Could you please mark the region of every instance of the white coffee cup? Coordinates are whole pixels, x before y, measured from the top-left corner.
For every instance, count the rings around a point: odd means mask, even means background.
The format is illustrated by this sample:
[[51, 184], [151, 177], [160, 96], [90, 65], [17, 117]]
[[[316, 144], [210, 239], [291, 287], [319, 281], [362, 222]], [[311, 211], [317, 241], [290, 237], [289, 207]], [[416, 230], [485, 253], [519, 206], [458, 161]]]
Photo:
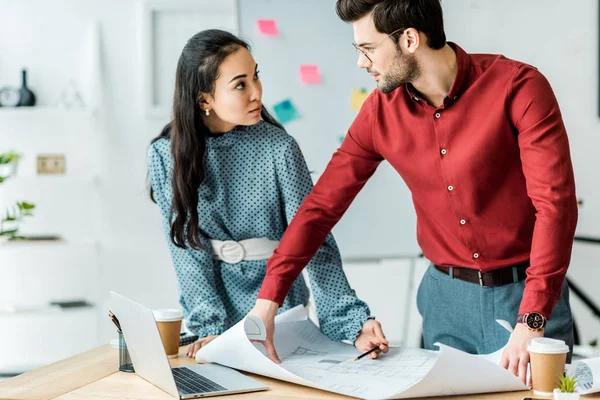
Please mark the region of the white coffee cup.
[[561, 377], [564, 373], [566, 358], [569, 351], [569, 347], [564, 341], [550, 338], [533, 338], [527, 349], [530, 355], [531, 374], [533, 390], [536, 395], [545, 396], [552, 396], [553, 391], [557, 386]]
[[179, 310], [175, 309], [154, 309], [153, 313], [166, 353], [169, 358], [178, 357], [181, 326], [183, 317], [183, 313]]

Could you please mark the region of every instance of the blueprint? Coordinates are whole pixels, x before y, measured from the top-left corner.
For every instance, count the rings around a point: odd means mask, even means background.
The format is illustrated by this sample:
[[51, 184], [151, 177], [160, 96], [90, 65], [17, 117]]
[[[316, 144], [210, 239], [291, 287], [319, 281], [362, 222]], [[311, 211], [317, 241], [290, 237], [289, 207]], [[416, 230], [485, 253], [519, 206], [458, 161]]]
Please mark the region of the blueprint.
[[274, 340], [281, 364], [274, 363], [269, 360], [263, 345], [249, 340], [264, 337], [262, 321], [251, 317], [239, 323], [198, 351], [196, 360], [200, 362], [213, 362], [257, 374], [337, 393], [364, 399], [391, 399], [520, 390], [528, 389], [521, 381], [496, 363], [483, 356], [471, 355], [440, 344], [440, 351], [405, 348], [390, 348], [389, 352], [375, 360], [365, 358], [353, 361], [361, 353], [353, 346], [329, 340], [306, 316], [304, 309], [299, 307], [277, 316]]
[[587, 394], [600, 392], [600, 357], [595, 357], [576, 361], [566, 367], [567, 372], [571, 375], [576, 377], [576, 389], [579, 394]]

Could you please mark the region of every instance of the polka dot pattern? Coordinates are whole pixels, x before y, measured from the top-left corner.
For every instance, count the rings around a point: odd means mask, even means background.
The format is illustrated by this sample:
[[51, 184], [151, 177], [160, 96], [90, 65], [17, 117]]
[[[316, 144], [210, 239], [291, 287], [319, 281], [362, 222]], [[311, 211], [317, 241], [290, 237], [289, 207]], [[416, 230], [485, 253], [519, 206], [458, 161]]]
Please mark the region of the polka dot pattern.
[[[279, 240], [307, 194], [312, 190], [312, 181], [303, 156], [295, 140], [284, 131], [261, 120], [257, 125], [236, 128], [220, 136], [207, 138], [206, 167], [206, 179], [199, 189], [198, 211], [199, 215], [200, 240], [206, 249], [211, 249], [209, 239], [240, 241], [246, 239], [266, 237], [271, 240]], [[148, 156], [150, 181], [161, 213], [163, 224], [175, 270], [187, 328], [201, 337], [221, 333], [242, 319], [252, 308], [266, 272], [266, 260], [248, 261], [232, 264], [212, 259], [210, 251], [178, 248], [171, 243], [169, 236], [172, 198], [171, 177], [173, 168], [169, 141], [161, 138], [150, 147]], [[343, 271], [339, 251], [333, 236], [329, 235], [307, 267], [308, 275], [316, 305], [320, 328], [333, 341], [354, 340], [370, 314], [368, 306], [358, 298], [351, 288]], [[301, 274], [293, 285], [279, 313], [309, 301], [309, 290]]]

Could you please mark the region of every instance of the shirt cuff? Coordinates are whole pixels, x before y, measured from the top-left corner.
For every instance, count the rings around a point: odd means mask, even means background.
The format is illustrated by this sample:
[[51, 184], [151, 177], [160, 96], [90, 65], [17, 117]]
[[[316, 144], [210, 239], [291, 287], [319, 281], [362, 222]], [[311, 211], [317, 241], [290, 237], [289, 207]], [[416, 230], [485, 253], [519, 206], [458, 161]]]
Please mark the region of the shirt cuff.
[[360, 334], [365, 323], [370, 319], [371, 319], [375, 320], [375, 316], [369, 316], [365, 315], [361, 316], [361, 318], [353, 321], [351, 326], [349, 330], [348, 331], [353, 333], [352, 334], [352, 335], [346, 339], [354, 345], [356, 340]]
[[548, 320], [551, 318], [552, 310], [560, 298], [560, 295], [554, 295], [550, 293], [530, 290], [525, 288], [519, 310], [519, 314], [524, 314], [533, 312], [537, 312], [543, 315]]
[[190, 323], [186, 321], [186, 329], [195, 335], [199, 336], [199, 338], [203, 338], [208, 336], [219, 335], [223, 333], [222, 325], [201, 325]]
[[277, 303], [281, 306], [283, 303], [291, 287], [294, 282], [294, 280], [289, 281], [289, 280], [281, 276], [271, 275], [267, 275], [264, 279], [260, 290], [258, 294], [258, 299], [264, 299], [273, 301]]

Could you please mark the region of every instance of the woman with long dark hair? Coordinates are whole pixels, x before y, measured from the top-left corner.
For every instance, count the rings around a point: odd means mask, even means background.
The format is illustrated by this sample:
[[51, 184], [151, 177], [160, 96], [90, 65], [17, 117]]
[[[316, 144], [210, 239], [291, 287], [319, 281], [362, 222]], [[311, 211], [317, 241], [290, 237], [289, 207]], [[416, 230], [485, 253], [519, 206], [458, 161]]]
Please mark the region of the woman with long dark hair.
[[[312, 188], [312, 182], [304, 159], [296, 142], [262, 105], [262, 88], [257, 65], [249, 51], [249, 45], [230, 33], [219, 30], [207, 30], [194, 35], [184, 47], [177, 66], [172, 120], [152, 142], [149, 151], [149, 174], [152, 198], [159, 206], [176, 274], [187, 329], [201, 337], [187, 352], [193, 358], [198, 349], [242, 319], [252, 308], [265, 274], [266, 263], [303, 200]], [[320, 328], [331, 340], [351, 340], [362, 352], [386, 342], [378, 321], [371, 319], [368, 306], [356, 297], [343, 272], [339, 252], [333, 237], [329, 235], [307, 268], [315, 300]], [[309, 292], [303, 276], [298, 276], [279, 311], [308, 303]]]

